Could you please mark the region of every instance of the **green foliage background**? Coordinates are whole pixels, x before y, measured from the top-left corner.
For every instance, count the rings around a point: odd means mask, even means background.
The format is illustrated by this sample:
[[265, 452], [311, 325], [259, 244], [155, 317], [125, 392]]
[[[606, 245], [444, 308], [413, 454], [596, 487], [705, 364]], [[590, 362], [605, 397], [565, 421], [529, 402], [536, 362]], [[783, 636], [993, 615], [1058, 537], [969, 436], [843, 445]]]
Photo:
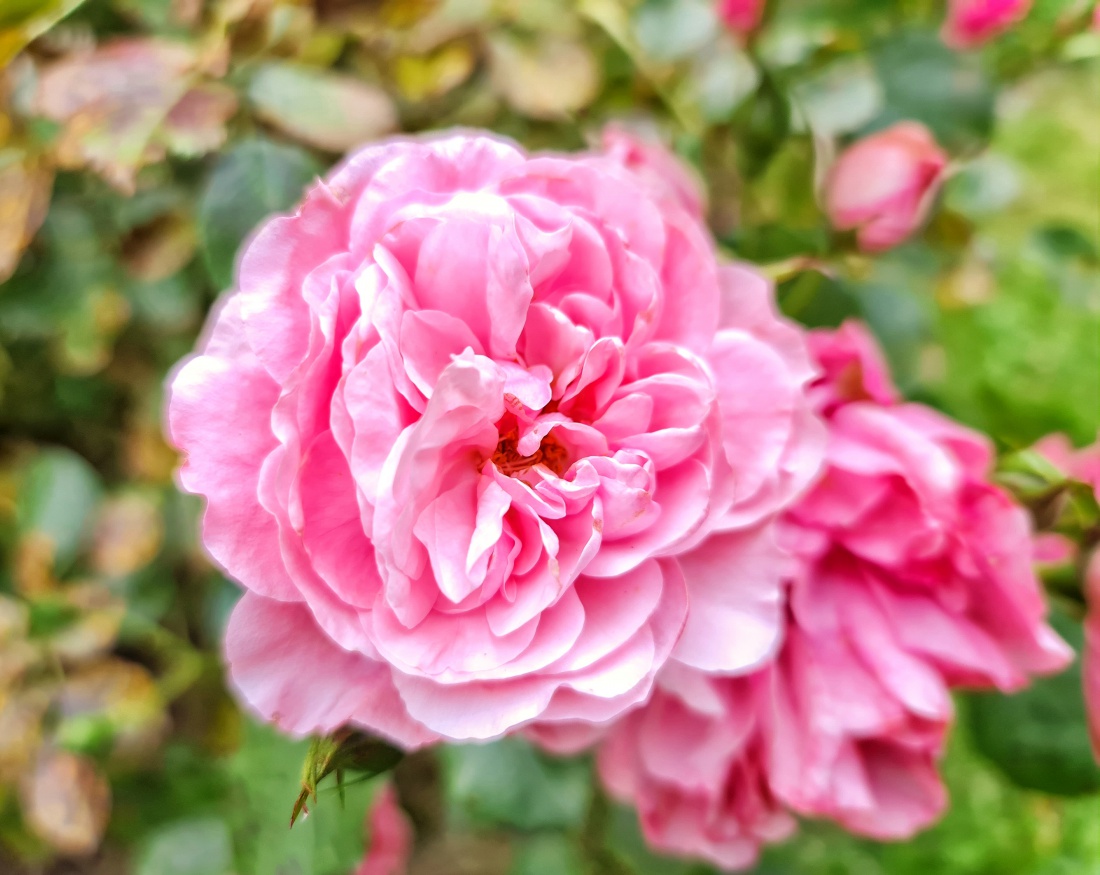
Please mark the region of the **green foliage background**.
[[[356, 142], [397, 129], [413, 132], [459, 124], [491, 128], [534, 148], [580, 149], [612, 118], [661, 132], [700, 172], [711, 194], [710, 223], [726, 253], [758, 262], [777, 278], [782, 308], [805, 325], [833, 325], [857, 315], [882, 339], [903, 391], [989, 434], [1004, 452], [1060, 430], [1080, 444], [1096, 440], [1100, 416], [1100, 35], [1087, 30], [1088, 2], [1037, 0], [1026, 22], [979, 52], [955, 54], [938, 41], [941, 0], [772, 0], [763, 32], [746, 48], [718, 28], [709, 0], [370, 0], [366, 2], [266, 0], [7, 0], [0, 10], [0, 274], [0, 562], [0, 872], [162, 875], [344, 875], [362, 858], [364, 813], [379, 782], [349, 779], [342, 800], [330, 778], [294, 830], [287, 828], [309, 744], [282, 739], [240, 713], [226, 690], [217, 645], [237, 590], [206, 562], [196, 540], [199, 507], [171, 484], [175, 456], [160, 436], [164, 379], [192, 348], [208, 308], [231, 282], [237, 249], [264, 216], [292, 207], [304, 188]], [[1084, 875], [1100, 872], [1100, 801], [1072, 673], [1016, 700], [965, 699], [945, 771], [953, 802], [943, 823], [909, 843], [882, 847], [815, 823], [762, 859], [760, 875]], [[589, 761], [552, 762], [518, 739], [481, 747], [457, 747], [405, 759], [395, 776], [419, 832], [415, 873], [703, 873], [706, 869], [647, 853], [632, 816], [595, 792]], [[903, 118], [924, 121], [953, 156], [953, 173], [928, 227], [902, 247], [872, 260], [828, 228], [815, 199], [815, 175], [832, 148]], [[81, 61], [93, 45], [153, 38], [143, 69], [156, 69], [168, 43], [184, 47], [192, 61], [154, 100], [157, 122], [139, 129], [115, 111], [141, 99], [134, 76], [113, 82], [88, 74], [101, 102], [72, 115], [42, 109], [51, 66]], [[205, 96], [206, 116], [171, 129], [168, 111], [193, 89]], [[26, 801], [38, 791], [68, 812], [44, 835]], [[1079, 641], [1080, 597], [1071, 586], [1058, 595], [1069, 639]], [[83, 764], [80, 781], [60, 782], [43, 766], [47, 755]], [[83, 854], [61, 852], [88, 836]], [[1043, 762], [1038, 776], [1019, 765]]]

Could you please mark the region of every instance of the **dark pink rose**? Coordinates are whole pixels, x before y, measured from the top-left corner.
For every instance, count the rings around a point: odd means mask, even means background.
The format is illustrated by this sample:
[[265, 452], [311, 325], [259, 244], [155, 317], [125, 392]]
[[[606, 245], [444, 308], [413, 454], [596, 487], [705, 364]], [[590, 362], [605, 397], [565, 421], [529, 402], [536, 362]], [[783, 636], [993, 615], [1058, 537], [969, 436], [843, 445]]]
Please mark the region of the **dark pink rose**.
[[1030, 12], [1031, 0], [948, 0], [948, 13], [942, 29], [942, 38], [950, 46], [959, 50], [976, 47], [1006, 31], [1021, 21]]
[[858, 141], [842, 152], [827, 174], [824, 189], [825, 209], [833, 226], [841, 231], [855, 230], [860, 249], [871, 252], [890, 249], [911, 236], [923, 223], [943, 180], [949, 157], [938, 145], [928, 129], [916, 122], [901, 122]]
[[770, 740], [773, 790], [798, 812], [835, 818], [849, 829], [878, 838], [902, 838], [931, 823], [944, 802], [935, 764], [951, 714], [950, 687], [1020, 689], [1032, 674], [1058, 671], [1073, 654], [1045, 622], [1046, 608], [1032, 565], [1031, 529], [1026, 512], [989, 481], [993, 452], [986, 439], [922, 405], [899, 403], [870, 336], [853, 323], [836, 332], [813, 332], [812, 349], [828, 374], [811, 390], [817, 399], [842, 399], [840, 404], [824, 405], [830, 437], [823, 477], [786, 516], [785, 541], [801, 561], [790, 592], [790, 635], [777, 668], [785, 692], [777, 697]]
[[767, 0], [717, 0], [717, 10], [719, 17], [730, 30], [739, 35], [744, 36], [750, 34], [758, 28], [762, 20]]
[[509, 141], [458, 133], [432, 139], [394, 139], [365, 148], [311, 190], [296, 214], [270, 220], [244, 250], [237, 287], [214, 313], [204, 346], [173, 378], [169, 411], [171, 438], [186, 455], [180, 483], [207, 499], [203, 538], [213, 558], [248, 590], [232, 617], [225, 641], [231, 679], [246, 702], [290, 733], [322, 732], [352, 722], [412, 747], [434, 738], [491, 738], [535, 720], [606, 721], [646, 698], [657, 670], [671, 659], [707, 670], [743, 672], [771, 656], [779, 634], [781, 563], [771, 522], [817, 471], [823, 436], [803, 393], [814, 372], [800, 332], [777, 317], [768, 283], [744, 266], [720, 265], [700, 219], [644, 172], [602, 154], [529, 156]]
[[364, 858], [354, 875], [405, 875], [412, 849], [413, 839], [412, 827], [407, 817], [398, 804], [397, 796], [392, 784], [386, 783], [378, 792], [367, 815], [368, 847]]

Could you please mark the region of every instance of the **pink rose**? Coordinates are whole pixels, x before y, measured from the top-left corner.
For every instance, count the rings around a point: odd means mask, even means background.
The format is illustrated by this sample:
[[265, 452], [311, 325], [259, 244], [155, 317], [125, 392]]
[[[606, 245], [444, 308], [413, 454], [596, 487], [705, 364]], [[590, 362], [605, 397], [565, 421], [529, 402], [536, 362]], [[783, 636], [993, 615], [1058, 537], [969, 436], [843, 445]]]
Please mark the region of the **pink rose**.
[[[672, 662], [661, 672], [651, 701], [605, 731], [599, 753], [600, 773], [613, 794], [636, 805], [645, 835], [654, 847], [735, 868], [751, 864], [759, 844], [781, 838], [791, 828], [781, 809], [836, 820], [851, 831], [879, 839], [901, 839], [934, 822], [947, 802], [937, 766], [953, 716], [952, 687], [1019, 689], [1031, 674], [1059, 670], [1073, 653], [1045, 623], [1045, 604], [1031, 566], [1030, 530], [1026, 514], [988, 480], [992, 452], [984, 439], [927, 408], [900, 402], [872, 336], [852, 322], [838, 330], [811, 333], [811, 348], [824, 374], [810, 392], [831, 430], [825, 470], [817, 483], [784, 517], [784, 539], [795, 556], [788, 579], [787, 633], [777, 660], [746, 678], [719, 678]], [[574, 750], [594, 737], [579, 727], [532, 733], [551, 750]]]
[[921, 226], [942, 183], [948, 158], [927, 128], [916, 122], [901, 122], [856, 142], [841, 154], [827, 175], [824, 188], [825, 209], [833, 226], [840, 231], [856, 230], [858, 244], [862, 250], [871, 252], [889, 249], [902, 242]]
[[395, 790], [391, 784], [385, 783], [373, 801], [367, 816], [368, 836], [368, 848], [364, 859], [354, 875], [402, 875], [406, 873], [413, 842], [412, 828], [406, 815], [399, 806]]
[[1004, 32], [1027, 16], [1031, 6], [1031, 0], [949, 0], [947, 16], [941, 32], [943, 40], [952, 48], [961, 49], [973, 48]]
[[598, 766], [601, 778], [611, 795], [636, 807], [647, 843], [661, 852], [701, 859], [725, 869], [742, 869], [754, 864], [762, 844], [782, 840], [792, 833], [796, 824], [768, 786], [764, 727], [767, 672], [744, 678], [721, 678], [673, 665], [664, 670], [648, 705], [618, 720], [599, 749]]
[[800, 332], [777, 317], [768, 283], [744, 267], [720, 265], [699, 218], [618, 161], [600, 155], [530, 156], [499, 138], [459, 134], [432, 139], [391, 139], [358, 152], [308, 194], [297, 213], [265, 224], [242, 256], [237, 287], [213, 316], [203, 351], [184, 365], [170, 387], [169, 432], [187, 458], [179, 474], [183, 487], [207, 498], [203, 537], [211, 556], [248, 590], [228, 624], [226, 648], [231, 680], [255, 710], [291, 733], [323, 732], [351, 722], [411, 747], [438, 738], [490, 738], [535, 720], [605, 721], [645, 699], [658, 669], [671, 658], [706, 670], [744, 671], [771, 655], [779, 633], [781, 561], [770, 524], [819, 466], [822, 434], [803, 393], [813, 373]]
[[1091, 739], [1095, 757], [1100, 763], [1100, 548], [1096, 548], [1086, 571], [1086, 596], [1088, 608], [1084, 626], [1085, 635], [1083, 665], [1084, 692]]
[[644, 137], [618, 125], [609, 125], [602, 133], [601, 144], [603, 152], [632, 171], [650, 186], [652, 192], [659, 201], [670, 198], [698, 219], [703, 220], [707, 207], [705, 192], [697, 173], [680, 160], [657, 140]]
[[[951, 715], [950, 687], [1020, 689], [1032, 674], [1057, 671], [1073, 654], [1046, 623], [1042, 592], [1031, 566], [1031, 531], [1026, 513], [989, 480], [993, 452], [984, 438], [922, 405], [899, 403], [869, 335], [851, 323], [836, 332], [812, 332], [811, 349], [829, 374], [812, 391], [818, 399], [849, 398], [826, 414], [830, 437], [824, 474], [813, 489], [787, 514], [786, 540], [801, 562], [790, 592], [790, 637], [777, 668], [783, 692], [777, 695], [770, 738], [773, 790], [799, 812], [835, 818], [851, 830], [879, 838], [903, 838], [937, 817], [944, 799], [934, 765]], [[850, 375], [862, 375], [862, 387]]]
[[759, 26], [762, 20], [766, 4], [765, 0], [717, 0], [717, 12], [720, 18], [729, 29], [738, 35], [745, 36], [756, 30]]

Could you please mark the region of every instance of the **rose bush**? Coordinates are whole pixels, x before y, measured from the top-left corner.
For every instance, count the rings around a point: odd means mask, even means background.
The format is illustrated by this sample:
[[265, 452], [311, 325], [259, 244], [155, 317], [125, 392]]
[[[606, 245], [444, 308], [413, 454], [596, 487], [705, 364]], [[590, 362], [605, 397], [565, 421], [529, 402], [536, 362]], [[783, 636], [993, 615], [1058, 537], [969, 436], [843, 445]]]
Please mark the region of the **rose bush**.
[[733, 869], [750, 864], [760, 843], [784, 836], [791, 826], [783, 811], [834, 819], [851, 831], [879, 839], [902, 839], [934, 822], [947, 803], [937, 766], [953, 716], [951, 688], [1020, 689], [1032, 675], [1064, 668], [1073, 653], [1045, 622], [1045, 603], [1031, 566], [1030, 529], [1026, 513], [989, 480], [992, 451], [984, 438], [924, 406], [901, 403], [870, 335], [853, 322], [839, 330], [812, 332], [810, 345], [823, 374], [810, 393], [830, 432], [824, 471], [818, 482], [784, 516], [784, 540], [795, 557], [788, 590], [786, 639], [775, 662], [747, 678], [719, 678], [676, 664], [662, 672], [651, 702], [617, 722], [599, 748], [600, 772], [611, 793], [637, 806], [646, 838], [658, 849], [701, 857]]
[[208, 501], [202, 535], [212, 557], [248, 590], [228, 624], [226, 650], [232, 683], [257, 711], [291, 733], [323, 732], [350, 721], [411, 747], [438, 738], [489, 738], [534, 720], [605, 721], [645, 699], [658, 669], [670, 659], [707, 671], [746, 671], [771, 656], [779, 635], [781, 558], [770, 523], [818, 469], [822, 435], [803, 393], [813, 372], [799, 331], [776, 317], [768, 283], [743, 267], [719, 264], [704, 226], [658, 167], [599, 155], [530, 157], [509, 141], [457, 133], [431, 139], [395, 139], [364, 148], [312, 189], [295, 215], [273, 219], [252, 240], [240, 261], [238, 286], [216, 310], [202, 351], [183, 366], [171, 383], [170, 433], [186, 457], [179, 482]]

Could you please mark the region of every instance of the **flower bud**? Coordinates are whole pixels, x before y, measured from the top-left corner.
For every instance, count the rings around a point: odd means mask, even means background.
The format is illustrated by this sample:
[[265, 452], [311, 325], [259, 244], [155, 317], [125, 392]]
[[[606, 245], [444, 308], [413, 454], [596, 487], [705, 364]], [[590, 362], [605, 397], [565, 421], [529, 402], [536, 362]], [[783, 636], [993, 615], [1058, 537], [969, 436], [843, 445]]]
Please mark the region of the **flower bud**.
[[916, 122], [902, 122], [857, 142], [840, 155], [826, 178], [824, 198], [826, 210], [833, 226], [839, 230], [856, 230], [859, 247], [865, 251], [882, 251], [896, 246], [908, 237], [921, 225], [942, 182], [948, 157], [925, 127]]

